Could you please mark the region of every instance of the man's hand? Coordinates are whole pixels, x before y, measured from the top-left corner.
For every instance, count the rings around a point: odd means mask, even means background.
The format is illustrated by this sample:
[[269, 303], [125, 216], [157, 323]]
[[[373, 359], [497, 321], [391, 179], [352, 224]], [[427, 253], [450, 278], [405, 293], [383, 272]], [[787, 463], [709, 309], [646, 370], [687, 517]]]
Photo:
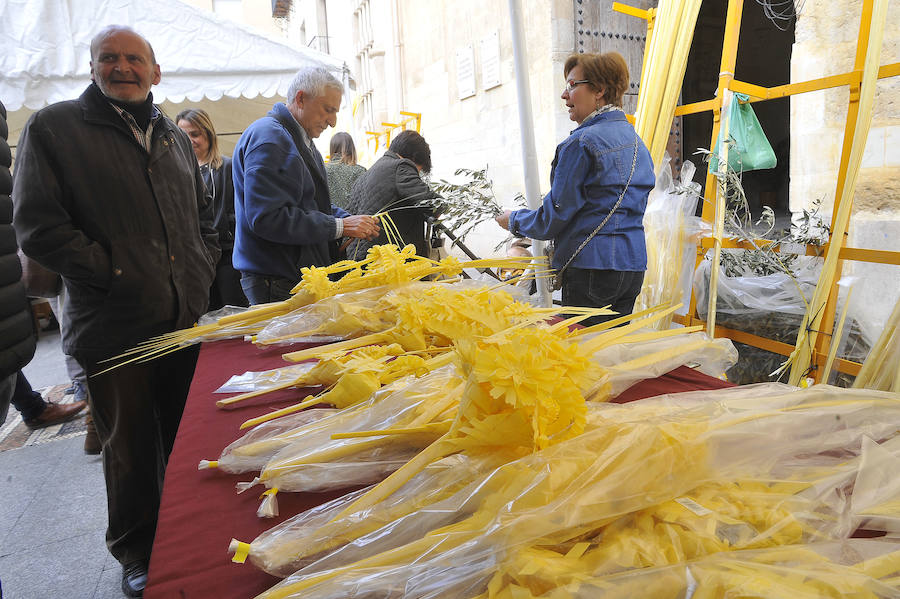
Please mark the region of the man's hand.
[[343, 218], [343, 235], [347, 237], [371, 240], [379, 236], [380, 230], [378, 223], [372, 216], [364, 215], [355, 215]]
[[511, 210], [505, 210], [503, 213], [495, 217], [495, 221], [496, 221], [498, 225], [505, 229], [509, 230], [509, 219], [511, 214]]

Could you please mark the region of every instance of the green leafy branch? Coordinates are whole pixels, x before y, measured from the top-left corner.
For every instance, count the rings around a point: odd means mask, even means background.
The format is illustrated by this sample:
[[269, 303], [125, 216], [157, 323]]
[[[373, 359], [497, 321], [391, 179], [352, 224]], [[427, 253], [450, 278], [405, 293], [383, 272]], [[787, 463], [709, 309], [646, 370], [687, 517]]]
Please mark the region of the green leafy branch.
[[[485, 169], [476, 169], [460, 168], [453, 172], [455, 176], [465, 178], [460, 182], [452, 183], [443, 179], [430, 183], [431, 188], [442, 197], [421, 201], [422, 205], [430, 206], [439, 211], [437, 221], [461, 240], [465, 238], [476, 226], [503, 213], [503, 208], [497, 200], [492, 187], [492, 182]], [[520, 193], [513, 199], [517, 204], [525, 206], [524, 198]]]

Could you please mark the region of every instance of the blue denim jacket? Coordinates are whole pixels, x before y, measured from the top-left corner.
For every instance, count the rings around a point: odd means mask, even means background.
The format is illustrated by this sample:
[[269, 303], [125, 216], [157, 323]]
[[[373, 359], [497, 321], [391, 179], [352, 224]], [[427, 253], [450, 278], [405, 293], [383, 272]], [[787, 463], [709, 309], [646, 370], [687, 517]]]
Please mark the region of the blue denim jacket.
[[610, 111], [591, 117], [574, 130], [557, 148], [551, 171], [551, 191], [544, 197], [542, 206], [535, 210], [518, 210], [511, 213], [508, 228], [513, 234], [543, 240], [555, 239], [556, 247], [552, 267], [559, 269], [565, 264], [581, 244], [603, 220], [614, 206], [630, 175], [637, 139], [637, 159], [633, 176], [621, 204], [607, 223], [576, 257], [571, 265], [576, 268], [627, 271], [644, 271], [647, 265], [646, 248], [642, 222], [648, 196], [655, 183], [654, 171], [649, 152], [621, 111]]

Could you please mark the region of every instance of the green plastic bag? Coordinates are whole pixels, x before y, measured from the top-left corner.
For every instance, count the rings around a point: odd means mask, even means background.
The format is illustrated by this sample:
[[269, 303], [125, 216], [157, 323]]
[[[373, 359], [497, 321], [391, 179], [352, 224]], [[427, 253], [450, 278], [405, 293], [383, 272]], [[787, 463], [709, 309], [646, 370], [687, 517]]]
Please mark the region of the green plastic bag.
[[[729, 108], [729, 136], [735, 141], [728, 151], [728, 165], [730, 169], [737, 172], [775, 168], [777, 162], [775, 154], [749, 102], [749, 96], [745, 94], [735, 93]], [[710, 157], [709, 166], [709, 173], [718, 172], [719, 164], [718, 156], [722, 151], [723, 137], [720, 129], [714, 152]]]

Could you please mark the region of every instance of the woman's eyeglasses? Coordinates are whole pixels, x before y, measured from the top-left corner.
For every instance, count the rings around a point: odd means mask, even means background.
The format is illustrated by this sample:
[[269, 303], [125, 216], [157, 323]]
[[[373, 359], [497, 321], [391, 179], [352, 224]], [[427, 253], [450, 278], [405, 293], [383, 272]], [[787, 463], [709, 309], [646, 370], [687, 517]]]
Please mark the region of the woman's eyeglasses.
[[565, 92], [570, 93], [580, 84], [589, 83], [591, 82], [588, 80], [567, 80], [565, 88]]

